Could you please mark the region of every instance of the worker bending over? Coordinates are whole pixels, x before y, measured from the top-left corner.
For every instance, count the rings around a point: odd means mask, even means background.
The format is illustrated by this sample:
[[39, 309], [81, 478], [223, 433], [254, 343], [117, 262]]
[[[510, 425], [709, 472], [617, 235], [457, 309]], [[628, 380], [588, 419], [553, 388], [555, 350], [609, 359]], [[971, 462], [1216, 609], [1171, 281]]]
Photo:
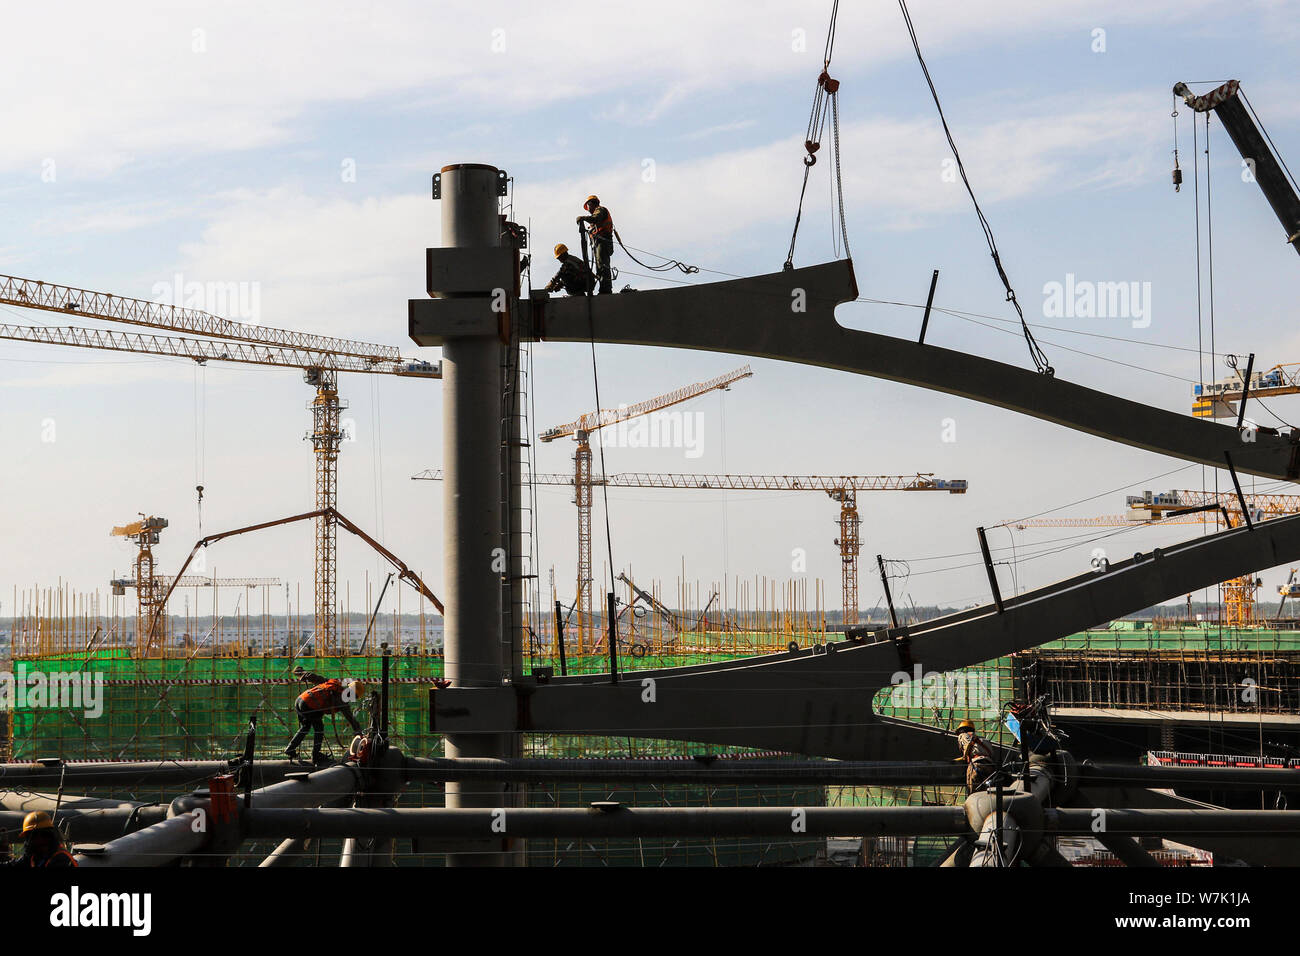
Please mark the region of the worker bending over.
[[562, 289], [570, 295], [586, 295], [593, 291], [595, 286], [595, 278], [591, 271], [581, 259], [569, 253], [568, 247], [561, 242], [554, 247], [555, 257], [559, 263], [559, 270], [545, 288], [548, 293]]
[[312, 764], [320, 763], [324, 729], [323, 718], [328, 715], [341, 713], [352, 727], [355, 733], [359, 734], [363, 731], [351, 710], [350, 703], [361, 699], [364, 689], [362, 682], [355, 680], [345, 683], [337, 678], [326, 679], [317, 674], [305, 672], [300, 666], [294, 672], [297, 678], [313, 685], [296, 699], [295, 708], [299, 722], [299, 728], [283, 752], [292, 760], [299, 760], [297, 749], [310, 728], [313, 732]]
[[957, 728], [957, 737], [960, 754], [955, 760], [967, 762], [966, 781], [968, 793], [974, 793], [996, 770], [993, 746], [989, 741], [977, 734], [972, 720], [966, 719], [960, 722]]
[[22, 824], [21, 837], [25, 843], [23, 855], [19, 859], [5, 861], [2, 865], [8, 867], [54, 868], [63, 867], [76, 867], [77, 863], [64, 846], [62, 836], [49, 813], [42, 811], [34, 811], [27, 814]]
[[614, 244], [614, 226], [611, 214], [600, 202], [596, 195], [590, 195], [583, 205], [589, 214], [577, 217], [577, 224], [586, 226], [592, 249], [594, 270], [599, 283], [599, 290], [602, 295], [612, 293], [612, 280], [611, 261]]

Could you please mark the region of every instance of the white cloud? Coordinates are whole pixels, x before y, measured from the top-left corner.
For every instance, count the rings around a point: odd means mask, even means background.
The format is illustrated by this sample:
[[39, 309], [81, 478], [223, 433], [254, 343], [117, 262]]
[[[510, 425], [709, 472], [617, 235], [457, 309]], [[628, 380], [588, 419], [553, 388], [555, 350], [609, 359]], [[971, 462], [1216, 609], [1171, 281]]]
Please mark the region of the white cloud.
[[[131, 162], [272, 146], [300, 137], [299, 127], [310, 109], [402, 97], [426, 104], [423, 116], [487, 109], [500, 116], [578, 97], [614, 98], [613, 114], [646, 123], [686, 106], [693, 92], [816, 75], [829, 6], [778, 0], [717, 4], [665, 0], [655, 7], [588, 2], [569, 3], [562, 13], [523, 0], [455, 12], [418, 0], [360, 6], [338, 0], [305, 6], [238, 2], [208, 5], [147, 0], [133, 5], [129, 16], [115, 6], [92, 2], [18, 6], [6, 11], [6, 34], [13, 39], [0, 66], [5, 128], [23, 132], [0, 141], [0, 168], [39, 173], [42, 160], [55, 159], [62, 178], [103, 176]], [[1021, 0], [997, 5], [942, 0], [915, 12], [927, 53], [976, 47], [1045, 29], [1085, 31], [1090, 24], [1159, 20], [1172, 11], [1185, 18], [1210, 5], [1206, 0], [1153, 0], [1138, 7], [1120, 0], [1059, 0], [1051, 5]], [[862, 4], [842, 9], [835, 64], [840, 71], [878, 66], [911, 55], [897, 10], [890, 4]], [[791, 32], [806, 30], [807, 51], [792, 51]]]

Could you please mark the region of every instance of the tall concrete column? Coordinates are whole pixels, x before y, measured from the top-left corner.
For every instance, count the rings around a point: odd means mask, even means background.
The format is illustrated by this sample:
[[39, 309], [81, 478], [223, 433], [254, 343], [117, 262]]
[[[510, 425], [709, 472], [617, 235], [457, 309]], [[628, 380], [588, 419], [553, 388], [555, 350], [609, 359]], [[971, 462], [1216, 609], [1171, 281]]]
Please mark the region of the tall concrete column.
[[[501, 344], [496, 334], [447, 335], [443, 343], [443, 483], [445, 604], [444, 625], [445, 673], [455, 687], [497, 687], [510, 666], [502, 652], [502, 592], [499, 548], [502, 540], [501, 481], [502, 396]], [[484, 164], [457, 164], [441, 170], [441, 222], [443, 247], [485, 249], [502, 245], [498, 216], [498, 169]], [[445, 748], [448, 757], [502, 757], [511, 755], [511, 734], [448, 735]], [[494, 808], [506, 805], [503, 784], [446, 784], [447, 808]], [[448, 855], [452, 865], [503, 865], [506, 854], [494, 852], [501, 842], [483, 843], [484, 851]], [[492, 290], [450, 294], [489, 297]]]

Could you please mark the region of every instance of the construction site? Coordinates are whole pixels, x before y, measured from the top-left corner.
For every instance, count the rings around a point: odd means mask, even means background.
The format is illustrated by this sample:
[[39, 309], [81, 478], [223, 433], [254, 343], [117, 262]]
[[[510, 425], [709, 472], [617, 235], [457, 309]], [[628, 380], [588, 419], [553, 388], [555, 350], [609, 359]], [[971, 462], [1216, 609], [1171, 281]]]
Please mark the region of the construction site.
[[[564, 867], [1162, 868], [1300, 866], [1300, 430], [1284, 423], [1300, 391], [1300, 368], [1263, 337], [1258, 355], [1218, 351], [1212, 313], [1197, 315], [1196, 377], [1153, 400], [1074, 380], [1022, 308], [977, 196], [995, 188], [968, 175], [906, 3], [898, 5], [962, 198], [984, 232], [1015, 361], [947, 344], [937, 322], [978, 315], [941, 307], [940, 270], [924, 263], [914, 303], [875, 299], [848, 248], [834, 4], [815, 81], [788, 257], [771, 271], [736, 275], [625, 245], [613, 225], [620, 196], [590, 195], [553, 250], [514, 175], [471, 148], [446, 148], [422, 200], [438, 224], [426, 247], [404, 249], [425, 274], [406, 302], [375, 297], [369, 318], [404, 347], [238, 319], [69, 276], [0, 274], [0, 341], [23, 345], [21, 356], [123, 356], [195, 369], [232, 367], [301, 377], [305, 412], [266, 404], [258, 414], [306, 431], [293, 475], [249, 456], [266, 496], [227, 493], [216, 529], [204, 509], [216, 486], [195, 466], [194, 520], [154, 503], [179, 480], [155, 461], [181, 439], [142, 429], [122, 451], [140, 458], [130, 481], [93, 490], [89, 466], [77, 519], [91, 543], [58, 543], [96, 556], [107, 538], [118, 556], [95, 580], [0, 581], [0, 852], [15, 865], [91, 868]], [[887, 469], [884, 434], [859, 435], [849, 408], [828, 443], [766, 421], [732, 427], [801, 474], [727, 467], [725, 431], [717, 469], [673, 468], [641, 450], [690, 446], [692, 421], [726, 401], [792, 391], [784, 366], [814, 380], [837, 375], [893, 419], [908, 415], [868, 390], [935, 394], [1088, 441], [1068, 490], [1036, 487], [1021, 517], [1005, 518], [1006, 489], [1061, 461], [1014, 462], [1002, 446], [957, 458], [945, 436], [930, 459]], [[1209, 145], [1238, 152], [1252, 175], [1222, 203], [1269, 215], [1267, 241], [1300, 251], [1300, 190], [1238, 80], [1173, 85], [1173, 187], [1194, 186], [1197, 307], [1210, 236]], [[438, 391], [441, 418], [407, 441], [424, 463], [395, 477], [438, 518], [405, 535], [414, 518], [344, 513], [339, 486], [364, 481], [347, 398], [390, 381], [411, 394]], [[828, 191], [833, 255], [810, 266], [794, 262], [810, 181]], [[1081, 462], [1103, 443], [1162, 457], [1159, 479], [1129, 484]], [[861, 303], [910, 309], [890, 331], [846, 326], [836, 308]], [[641, 355], [658, 393], [634, 394], [612, 356]], [[537, 393], [556, 381], [581, 398], [539, 422]], [[42, 492], [20, 466], [8, 471], [14, 499]], [[741, 501], [747, 527], [729, 552], [727, 508]], [[717, 373], [705, 378], [673, 363], [688, 352]], [[396, 473], [374, 454], [373, 486]], [[1232, 341], [1258, 335], [1242, 318]]]

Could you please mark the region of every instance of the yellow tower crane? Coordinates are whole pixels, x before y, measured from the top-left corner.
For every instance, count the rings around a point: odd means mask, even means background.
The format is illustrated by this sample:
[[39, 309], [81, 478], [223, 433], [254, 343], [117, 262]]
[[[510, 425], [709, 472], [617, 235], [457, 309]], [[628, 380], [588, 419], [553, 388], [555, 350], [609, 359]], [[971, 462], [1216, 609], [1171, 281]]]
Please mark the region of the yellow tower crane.
[[[277, 577], [211, 577], [203, 575], [188, 575], [178, 578], [156, 574], [152, 547], [159, 543], [161, 531], [169, 525], [167, 519], [154, 516], [145, 516], [142, 512], [140, 520], [112, 528], [110, 535], [132, 539], [137, 547], [133, 578], [116, 578], [110, 581], [113, 596], [123, 596], [128, 588], [135, 588], [137, 596], [137, 619], [135, 635], [138, 655], [143, 655], [147, 646], [146, 641], [149, 625], [170, 587], [237, 587], [250, 588], [278, 586], [281, 582]], [[158, 646], [166, 643], [166, 617], [162, 621], [162, 633], [158, 634], [154, 642]]]
[[642, 402], [613, 409], [603, 409], [587, 414], [572, 422], [549, 429], [538, 436], [540, 441], [547, 442], [571, 435], [578, 441], [574, 457], [573, 484], [577, 509], [577, 615], [579, 631], [579, 653], [594, 648], [592, 605], [591, 548], [591, 518], [592, 496], [590, 435], [594, 431], [668, 408], [715, 390], [726, 391], [735, 382], [753, 375], [751, 368], [746, 365], [738, 369], [699, 383], [695, 383]]
[[[0, 304], [208, 336], [204, 339], [68, 326], [59, 327], [0, 324], [0, 338], [17, 341], [187, 358], [203, 364], [211, 360], [302, 369], [305, 381], [314, 388], [311, 440], [315, 458], [316, 531], [315, 536], [315, 644], [318, 653], [332, 653], [337, 646], [336, 585], [336, 550], [337, 458], [344, 435], [341, 429], [337, 377], [340, 372], [386, 374], [425, 379], [441, 379], [441, 365], [402, 357], [396, 347], [237, 322], [197, 310], [0, 274]], [[150, 646], [157, 646], [156, 638], [149, 636]]]
[[[1148, 491], [1136, 496], [1128, 496], [1127, 503], [1131, 514], [1150, 515], [1153, 519], [1166, 520], [1163, 516], [1193, 509], [1206, 509], [1187, 515], [1205, 522], [1225, 523], [1229, 527], [1237, 527], [1244, 522], [1241, 501], [1235, 493], [1186, 490], [1172, 490], [1159, 495]], [[1262, 581], [1255, 573], [1224, 581], [1220, 586], [1224, 605], [1223, 622], [1226, 626], [1249, 627], [1259, 623], [1256, 611], [1257, 593]], [[1249, 509], [1253, 520], [1300, 513], [1300, 494], [1244, 494], [1245, 507]]]
[[[1126, 497], [1127, 514], [1090, 517], [1039, 518], [1005, 522], [1004, 526], [1019, 529], [1031, 527], [1072, 527], [1103, 526], [1114, 527], [1211, 523], [1235, 527], [1243, 523], [1241, 501], [1235, 493], [1186, 490], [1173, 490], [1162, 493], [1145, 492]], [[1259, 623], [1256, 611], [1256, 597], [1262, 580], [1254, 573], [1225, 581], [1220, 585], [1224, 609], [1222, 623], [1228, 626], [1249, 627]], [[1243, 498], [1254, 520], [1300, 513], [1300, 494], [1244, 494]]]
[[[793, 492], [800, 491], [824, 493], [840, 504], [840, 535], [835, 541], [841, 556], [843, 617], [846, 626], [856, 624], [858, 619], [858, 559], [860, 551], [860, 518], [856, 504], [856, 493], [868, 491], [928, 491], [964, 494], [969, 487], [965, 479], [937, 479], [931, 474], [891, 476], [744, 475], [659, 473], [618, 473], [590, 478], [591, 485], [631, 488]], [[576, 478], [560, 474], [536, 474], [531, 479], [534, 484], [574, 486]], [[412, 477], [418, 480], [439, 480], [443, 476], [439, 470], [427, 470]]]

